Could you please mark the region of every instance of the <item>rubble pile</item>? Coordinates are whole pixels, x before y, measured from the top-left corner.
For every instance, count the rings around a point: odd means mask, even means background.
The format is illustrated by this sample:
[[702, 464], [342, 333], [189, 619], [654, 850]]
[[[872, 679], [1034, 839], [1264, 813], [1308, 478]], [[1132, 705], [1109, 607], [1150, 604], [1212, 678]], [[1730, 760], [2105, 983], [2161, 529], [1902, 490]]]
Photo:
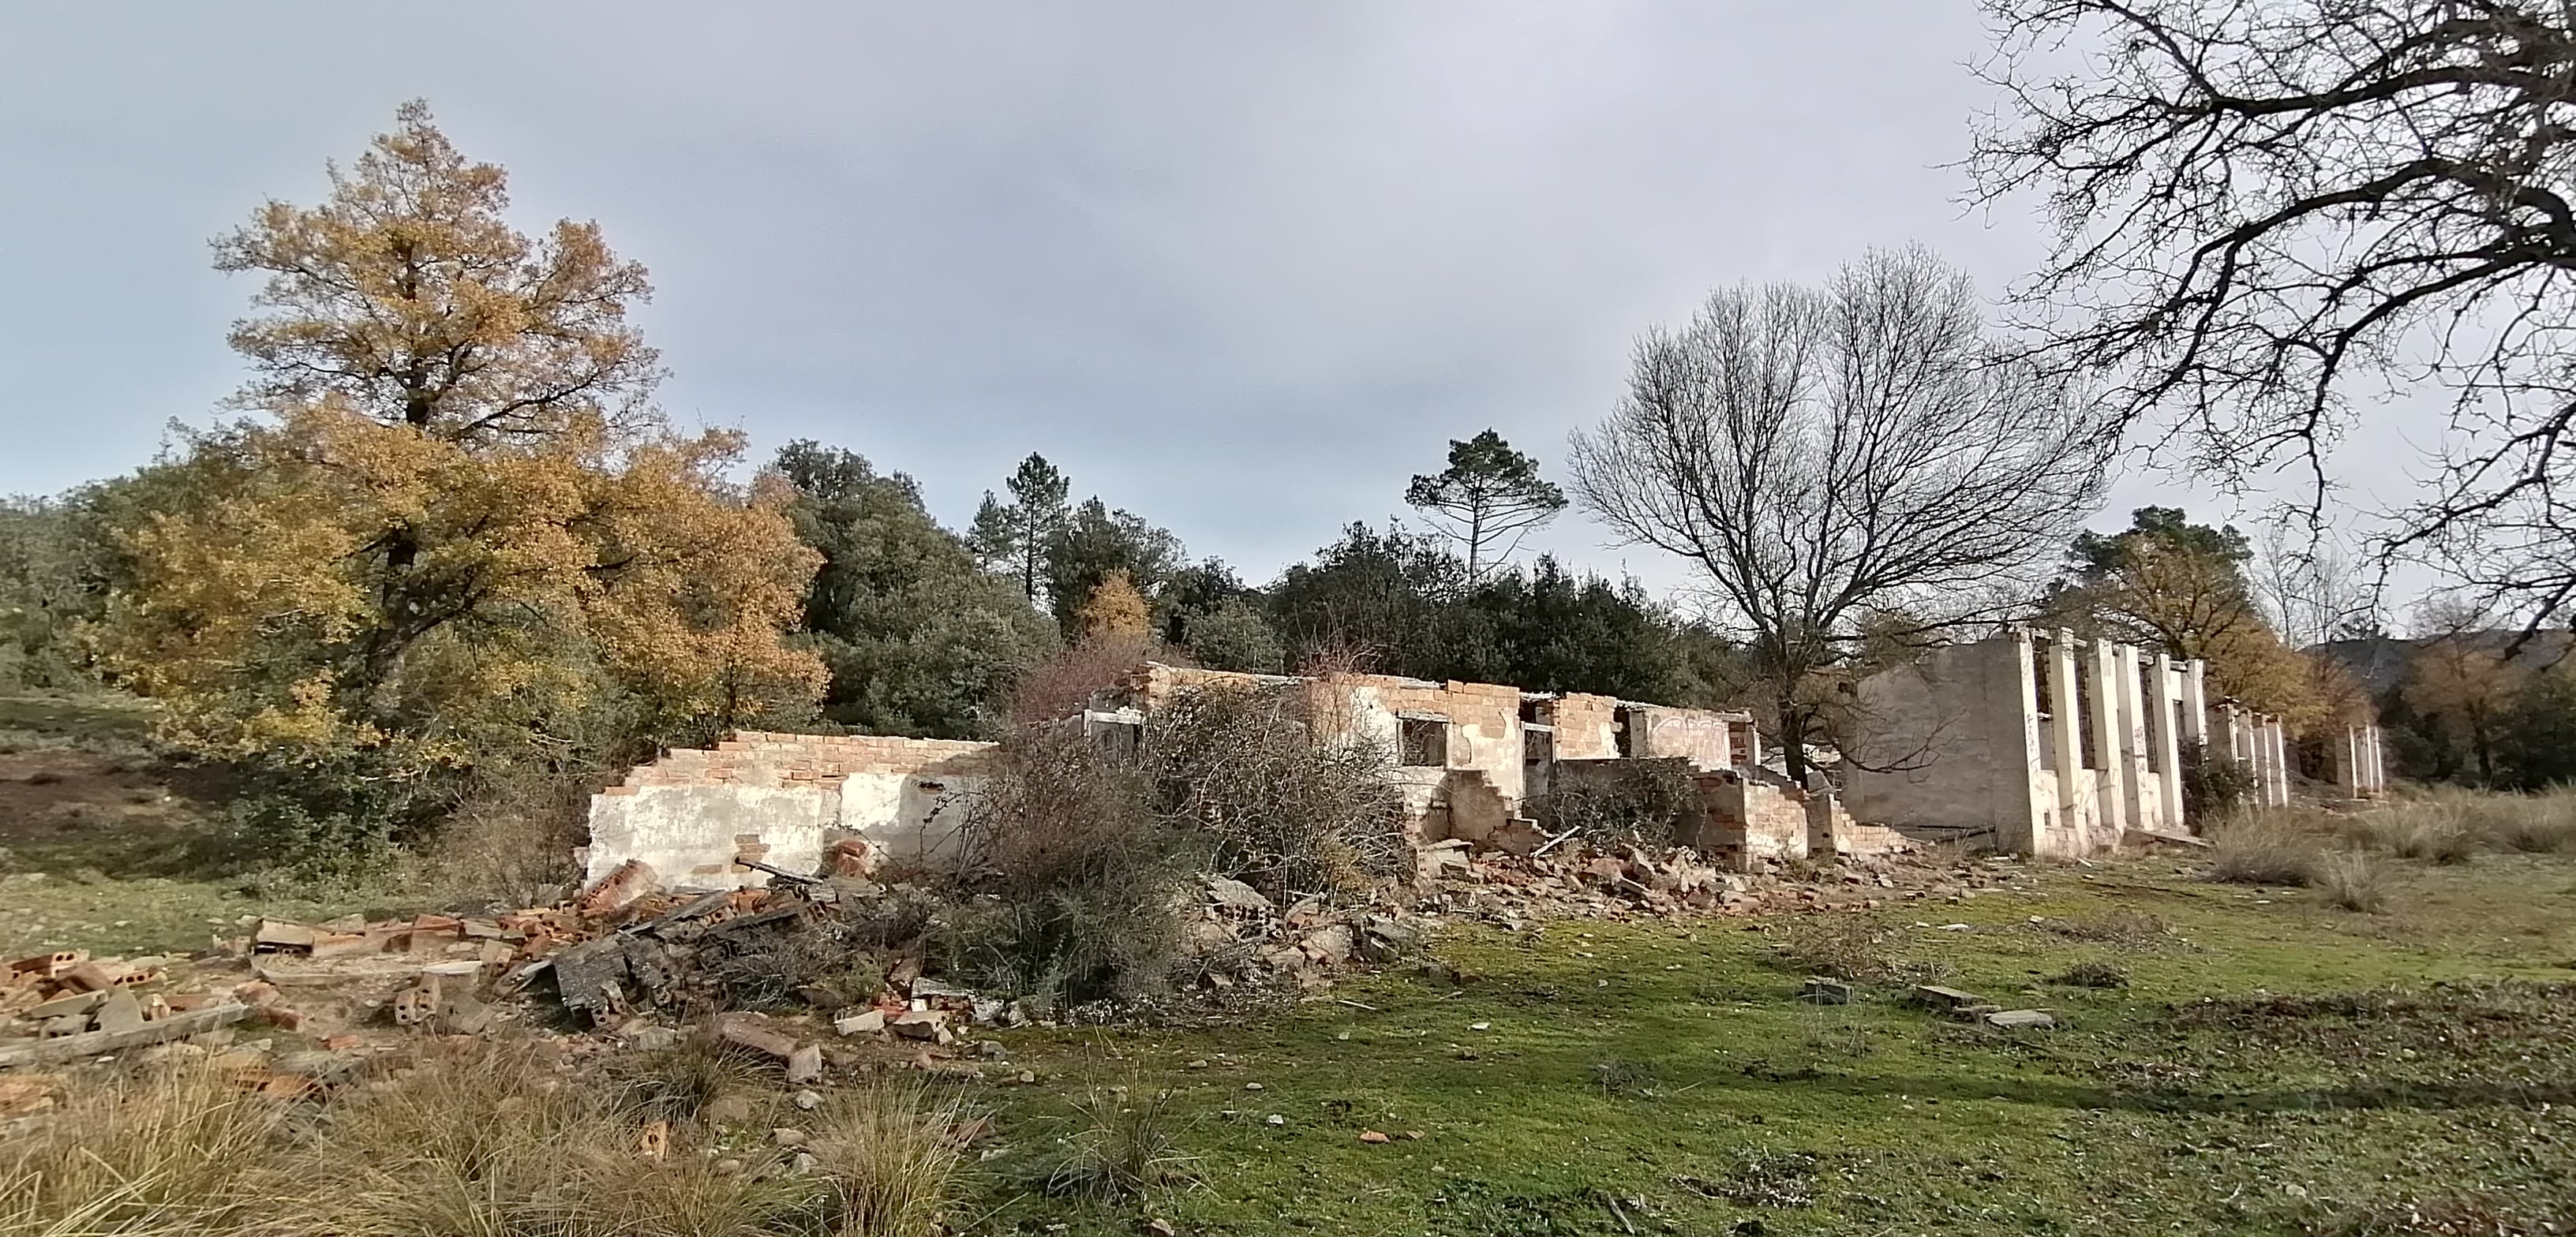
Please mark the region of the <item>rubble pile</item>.
[[[877, 879], [866, 855], [833, 853], [818, 877], [772, 869], [768, 888], [672, 891], [637, 861], [556, 906], [371, 922], [354, 916], [317, 924], [245, 920], [242, 934], [194, 958], [90, 958], [72, 951], [19, 959], [0, 974], [0, 1069], [71, 1063], [140, 1049], [162, 1056], [205, 1056], [239, 1069], [247, 1085], [285, 1093], [348, 1075], [372, 1056], [421, 1037], [475, 1037], [512, 1022], [562, 1029], [574, 1048], [676, 1046], [686, 1025], [708, 1025], [722, 1040], [775, 1058], [793, 1079], [864, 1059], [870, 1045], [915, 1068], [978, 1070], [999, 1045], [974, 1033], [1061, 1016], [924, 973], [923, 931], [949, 904], [929, 887]], [[1559, 842], [1519, 855], [1449, 840], [1422, 848], [1412, 882], [1388, 882], [1352, 906], [1307, 897], [1283, 906], [1245, 882], [1211, 876], [1188, 898], [1189, 988], [1313, 992], [1351, 966], [1389, 963], [1417, 950], [1433, 922], [1471, 918], [1516, 929], [1556, 917], [1620, 920], [1874, 908], [1895, 899], [1959, 902], [2015, 880], [2019, 868], [2005, 861], [1947, 862], [1899, 854], [1727, 871], [1688, 849]], [[41, 1090], [13, 1083], [0, 1105], [41, 1103]]]

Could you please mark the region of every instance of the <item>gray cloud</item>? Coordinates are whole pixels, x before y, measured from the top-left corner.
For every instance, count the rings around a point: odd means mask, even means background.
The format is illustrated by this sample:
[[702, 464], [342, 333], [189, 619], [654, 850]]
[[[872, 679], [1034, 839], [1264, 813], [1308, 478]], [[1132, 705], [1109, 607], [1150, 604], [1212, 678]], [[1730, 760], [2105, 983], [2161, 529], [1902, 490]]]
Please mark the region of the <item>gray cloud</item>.
[[[142, 462], [170, 417], [200, 419], [239, 379], [220, 337], [251, 289], [208, 270], [205, 243], [268, 197], [317, 198], [324, 158], [349, 158], [406, 97], [427, 96], [467, 153], [509, 165], [524, 222], [597, 217], [618, 249], [652, 267], [660, 293], [643, 322], [677, 372], [663, 399], [678, 418], [747, 428], [763, 452], [790, 437], [820, 437], [917, 475], [941, 516], [959, 522], [1020, 454], [1041, 450], [1110, 502], [1139, 510], [1260, 579], [1330, 538], [1340, 523], [1395, 514], [1406, 475], [1436, 468], [1446, 441], [1491, 425], [1548, 460], [1613, 399], [1633, 335], [1734, 279], [1816, 278], [1866, 246], [1925, 240], [1999, 291], [2040, 256], [2040, 232], [2023, 214], [1965, 215], [1951, 170], [1985, 94], [1963, 67], [1985, 40], [1967, 0], [1854, 3], [1353, 3], [297, 6], [16, 6], [0, 17], [0, 152], [20, 189], [0, 206], [0, 414], [17, 449], [0, 459], [0, 490], [49, 491]], [[1673, 586], [1684, 573], [1644, 552], [1600, 550], [1600, 530], [1569, 517], [1545, 541], [1582, 562]], [[2393, 501], [2403, 452], [2377, 451], [2356, 477]], [[2166, 479], [2141, 476], [2115, 494], [2114, 511], [2171, 496]]]

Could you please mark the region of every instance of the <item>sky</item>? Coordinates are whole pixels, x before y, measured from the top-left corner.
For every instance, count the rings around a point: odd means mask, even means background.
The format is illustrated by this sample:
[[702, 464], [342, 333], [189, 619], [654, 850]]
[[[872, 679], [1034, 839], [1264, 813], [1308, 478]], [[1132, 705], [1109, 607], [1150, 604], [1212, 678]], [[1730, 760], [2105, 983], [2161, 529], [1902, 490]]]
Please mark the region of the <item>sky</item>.
[[[1994, 101], [1968, 69], [1990, 41], [1970, 0], [1600, 0], [1554, 5], [1497, 0], [684, 5], [616, 3], [10, 5], [0, 14], [0, 314], [0, 493], [45, 494], [147, 462], [178, 422], [205, 422], [245, 373], [222, 339], [255, 283], [212, 270], [208, 244], [270, 198], [310, 204], [406, 98], [425, 98], [463, 152], [510, 169], [516, 222], [534, 232], [560, 216], [598, 220], [613, 248], [651, 268], [657, 296], [636, 318], [674, 373], [659, 397], [676, 422], [743, 429], [760, 456], [797, 437], [848, 447], [919, 480], [934, 514], [957, 526], [1025, 453], [1044, 453], [1086, 494], [1138, 512], [1261, 583], [1357, 521], [1397, 517], [1407, 477], [1441, 468], [1448, 441], [1493, 427], [1561, 478], [1566, 438], [1611, 407], [1635, 337], [1737, 280], [1817, 280], [1869, 247], [1927, 243], [1999, 296], [2044, 257], [2045, 234], [2027, 201], [1975, 212], [1960, 204], [1971, 119]], [[1529, 545], [1681, 598], [1688, 571], [1571, 511]], [[2361, 508], [2401, 502], [2412, 448], [2439, 428], [2388, 415], [2346, 442], [2339, 477]], [[2266, 500], [2233, 503], [2133, 459], [2096, 522], [2111, 528], [2151, 501], [2250, 523]]]

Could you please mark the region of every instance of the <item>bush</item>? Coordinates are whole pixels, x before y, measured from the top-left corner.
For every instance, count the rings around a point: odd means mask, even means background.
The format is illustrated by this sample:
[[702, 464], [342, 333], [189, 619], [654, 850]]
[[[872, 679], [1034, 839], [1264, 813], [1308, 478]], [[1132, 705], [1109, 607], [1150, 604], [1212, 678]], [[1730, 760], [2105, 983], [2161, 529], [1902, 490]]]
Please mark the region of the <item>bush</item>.
[[983, 989], [1069, 1003], [1142, 996], [1162, 990], [1182, 944], [1182, 922], [1173, 900], [1204, 865], [1204, 850], [1153, 813], [1144, 771], [1113, 756], [1071, 726], [1024, 730], [1005, 741], [984, 792], [970, 803], [961, 828], [961, 890], [969, 899], [931, 925], [931, 946], [948, 971]]
[[2261, 885], [2305, 886], [2315, 881], [2320, 855], [2316, 838], [2285, 820], [2268, 814], [2230, 817], [2213, 839], [2213, 865], [2206, 878], [2218, 882]]
[[1557, 765], [1549, 790], [1532, 808], [1537, 819], [1552, 833], [1574, 832], [1595, 845], [1641, 844], [1658, 847], [1671, 844], [1693, 822], [1700, 803], [1687, 761], [1679, 759], [1633, 759]]
[[2185, 743], [2179, 749], [2179, 771], [2187, 821], [2213, 821], [2239, 814], [2253, 805], [2257, 788], [2255, 773], [2247, 763], [2213, 753], [2206, 743]]
[[1242, 879], [1284, 906], [1308, 895], [1355, 895], [1374, 880], [1410, 870], [1399, 799], [1384, 752], [1369, 745], [1318, 739], [1296, 687], [1219, 685], [1181, 692], [1157, 710], [1135, 759], [1124, 758], [1066, 724], [1023, 729], [1004, 743], [986, 790], [970, 805], [961, 831], [960, 904], [943, 913], [932, 934], [943, 965], [982, 988], [1064, 1003], [1145, 997], [1166, 990], [1182, 954], [1185, 916], [1198, 906], [1197, 880], [1208, 872]]
[[2376, 913], [2386, 908], [2388, 893], [2382, 870], [2377, 861], [2365, 852], [2348, 850], [2327, 854], [2316, 865], [2314, 879], [2329, 905], [2345, 910], [2363, 913]]
[[1353, 894], [1377, 878], [1403, 874], [1412, 866], [1403, 833], [1403, 806], [1388, 752], [1373, 743], [1317, 738], [1304, 691], [1294, 685], [1217, 685], [1180, 692], [1153, 715], [1143, 750], [1158, 813], [1170, 824], [1208, 840], [1212, 871], [1245, 881], [1284, 906], [1305, 895]]

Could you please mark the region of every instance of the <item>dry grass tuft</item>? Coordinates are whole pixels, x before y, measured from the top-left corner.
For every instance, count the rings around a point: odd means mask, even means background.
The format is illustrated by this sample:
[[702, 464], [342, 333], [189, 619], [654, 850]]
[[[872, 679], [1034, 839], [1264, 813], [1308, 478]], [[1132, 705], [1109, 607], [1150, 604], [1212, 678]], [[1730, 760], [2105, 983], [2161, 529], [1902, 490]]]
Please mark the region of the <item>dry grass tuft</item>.
[[0, 1234], [9, 1237], [86, 1237], [94, 1233], [138, 1237], [261, 1231], [250, 1212], [269, 1184], [262, 1180], [282, 1119], [280, 1106], [247, 1094], [228, 1078], [200, 1067], [123, 1077], [68, 1093], [62, 1105], [37, 1127], [0, 1145]]
[[2215, 832], [2212, 868], [2206, 878], [2218, 882], [2260, 885], [2304, 886], [2314, 882], [2322, 853], [2315, 835], [2279, 813], [2233, 817]]
[[2532, 854], [2564, 853], [2576, 849], [2576, 790], [2562, 790], [2542, 795], [2484, 795], [2461, 798], [2470, 828], [2499, 849]]
[[1095, 1092], [1074, 1105], [1085, 1125], [1067, 1140], [1065, 1152], [1053, 1162], [1044, 1182], [1048, 1194], [1063, 1197], [1123, 1198], [1139, 1194], [1150, 1188], [1188, 1179], [1189, 1158], [1181, 1153], [1171, 1095], [1166, 1091], [1140, 1103], [1130, 1103], [1125, 1087], [1108, 1092]]
[[956, 1193], [964, 1162], [967, 1124], [960, 1107], [952, 1102], [933, 1102], [920, 1087], [890, 1084], [854, 1094], [837, 1095], [825, 1109], [821, 1131], [811, 1148], [827, 1181], [835, 1232], [849, 1237], [926, 1237], [937, 1230]]
[[[844, 1093], [811, 1118], [810, 1162], [785, 1149], [723, 1149], [698, 1131], [677, 1129], [657, 1156], [642, 1137], [651, 1114], [676, 1087], [652, 1092], [579, 1080], [528, 1045], [496, 1044], [426, 1062], [326, 1100], [312, 1124], [285, 1122], [285, 1111], [207, 1070], [78, 1082], [53, 1118], [0, 1147], [0, 1237], [433, 1237], [927, 1237], [940, 1229], [955, 1194], [968, 1137], [954, 1105], [927, 1103], [916, 1087]], [[708, 1075], [675, 1059], [653, 1064], [690, 1080]]]
[[2378, 861], [2366, 852], [2349, 850], [2324, 855], [2315, 868], [2315, 881], [2330, 906], [2359, 913], [2378, 913], [2385, 909], [2389, 900], [2388, 884]]

